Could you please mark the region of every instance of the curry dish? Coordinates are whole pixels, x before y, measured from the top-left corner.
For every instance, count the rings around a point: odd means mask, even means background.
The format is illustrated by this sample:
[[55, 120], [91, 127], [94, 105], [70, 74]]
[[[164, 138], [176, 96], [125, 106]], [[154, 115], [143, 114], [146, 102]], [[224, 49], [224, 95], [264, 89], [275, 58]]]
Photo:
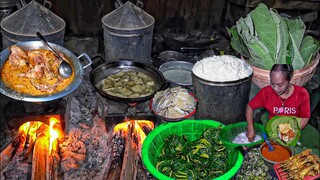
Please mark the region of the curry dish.
[[[53, 52], [49, 50], [40, 49], [30, 50], [23, 50], [17, 46], [14, 45], [9, 48], [11, 52], [9, 57], [4, 64], [1, 71], [1, 78], [4, 83], [10, 88], [15, 91], [20, 93], [29, 95], [34, 96], [49, 95], [61, 91], [71, 84], [74, 78], [74, 72], [70, 78], [64, 79], [60, 76], [58, 69], [61, 62], [61, 60], [55, 56]], [[69, 62], [65, 56], [61, 52], [59, 54], [62, 58]]]

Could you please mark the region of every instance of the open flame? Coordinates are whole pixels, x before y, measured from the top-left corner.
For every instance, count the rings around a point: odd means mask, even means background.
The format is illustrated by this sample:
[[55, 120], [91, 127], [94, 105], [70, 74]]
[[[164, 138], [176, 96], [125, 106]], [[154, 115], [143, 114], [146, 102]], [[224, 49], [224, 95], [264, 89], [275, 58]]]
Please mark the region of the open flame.
[[61, 121], [60, 120], [53, 117], [51, 117], [49, 121], [49, 125], [48, 125], [45, 123], [38, 121], [31, 121], [27, 122], [20, 126], [19, 131], [20, 134], [25, 137], [25, 144], [28, 144], [30, 140], [28, 139], [31, 139], [35, 141], [37, 137], [44, 136], [46, 136], [48, 140], [49, 148], [49, 152], [51, 152], [53, 143], [61, 134], [62, 136], [62, 131], [55, 126], [57, 124]]
[[59, 137], [59, 135], [58, 131], [53, 128], [54, 124], [57, 124], [55, 123], [59, 122], [59, 120], [55, 118], [51, 117], [50, 120], [49, 135], [50, 139], [49, 140], [49, 151], [53, 150], [52, 149], [52, 145], [55, 140]]
[[152, 121], [144, 120], [129, 120], [129, 121], [118, 124], [114, 127], [114, 133], [121, 131], [125, 134], [129, 131], [129, 128], [133, 127], [133, 132], [137, 138], [140, 146], [142, 145], [146, 137], [146, 135], [143, 129], [146, 128], [150, 129], [150, 130], [154, 129], [154, 124]]

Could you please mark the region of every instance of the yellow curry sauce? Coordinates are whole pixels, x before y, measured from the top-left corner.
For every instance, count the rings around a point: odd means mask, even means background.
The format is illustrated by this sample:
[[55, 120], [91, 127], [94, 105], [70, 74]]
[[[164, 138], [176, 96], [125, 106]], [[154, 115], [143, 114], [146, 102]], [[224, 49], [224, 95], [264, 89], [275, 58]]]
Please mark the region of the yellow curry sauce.
[[[71, 77], [66, 79], [62, 79], [62, 82], [57, 85], [54, 89], [54, 91], [49, 93], [45, 91], [38, 90], [36, 87], [31, 84], [31, 79], [26, 77], [21, 77], [18, 75], [22, 73], [26, 73], [30, 70], [29, 66], [13, 66], [7, 59], [3, 66], [1, 72], [1, 78], [4, 83], [11, 89], [17, 92], [33, 96], [37, 96], [53, 94], [57, 92], [61, 91], [71, 84], [74, 78], [74, 74], [73, 72]], [[57, 74], [54, 78], [50, 79], [46, 78], [47, 77], [42, 77], [39, 79], [33, 79], [34, 82], [45, 85], [53, 85], [58, 81]], [[39, 51], [49, 51], [47, 50], [36, 50]], [[55, 73], [58, 73], [57, 69], [55, 71]], [[58, 68], [59, 67], [54, 67], [54, 68]], [[25, 51], [26, 53], [29, 51]]]

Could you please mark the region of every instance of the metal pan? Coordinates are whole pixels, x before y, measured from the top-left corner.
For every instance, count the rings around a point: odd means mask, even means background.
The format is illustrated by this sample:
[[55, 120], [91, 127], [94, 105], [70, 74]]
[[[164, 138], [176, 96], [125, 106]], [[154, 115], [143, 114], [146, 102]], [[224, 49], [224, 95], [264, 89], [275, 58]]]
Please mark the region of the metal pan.
[[[1, 78], [0, 81], [0, 92], [6, 96], [15, 99], [23, 101], [32, 102], [42, 102], [54, 100], [65, 96], [69, 94], [75, 90], [81, 83], [83, 79], [84, 73], [83, 69], [91, 65], [92, 63], [91, 59], [85, 52], [79, 56], [74, 55], [71, 51], [59, 45], [53, 43], [49, 43], [55, 50], [62, 53], [69, 59], [71, 64], [73, 67], [75, 75], [74, 79], [70, 85], [63, 90], [59, 92], [52, 94], [40, 96], [33, 96], [19, 93], [11, 89], [5, 85]], [[48, 49], [48, 46], [41, 41], [25, 41], [27, 42], [22, 42], [15, 44], [24, 50], [43, 49]], [[5, 62], [8, 58], [10, 54], [9, 48], [7, 48], [0, 53], [0, 67], [1, 70]], [[86, 59], [89, 63], [83, 66], [79, 63], [82, 58]]]
[[[110, 100], [121, 103], [135, 103], [144, 102], [151, 99], [157, 91], [165, 89], [168, 86], [166, 82], [164, 77], [160, 71], [154, 67], [153, 66], [142, 63], [136, 62], [129, 60], [118, 60], [110, 63], [105, 63], [101, 64], [96, 67], [90, 72], [90, 76], [89, 78], [91, 83], [98, 92], [104, 97]], [[126, 98], [114, 96], [106, 93], [99, 88], [98, 85], [102, 80], [113, 74], [120, 72], [121, 71], [128, 71], [141, 72], [152, 78], [155, 83], [156, 87], [155, 91], [150, 95], [142, 97], [132, 98]]]

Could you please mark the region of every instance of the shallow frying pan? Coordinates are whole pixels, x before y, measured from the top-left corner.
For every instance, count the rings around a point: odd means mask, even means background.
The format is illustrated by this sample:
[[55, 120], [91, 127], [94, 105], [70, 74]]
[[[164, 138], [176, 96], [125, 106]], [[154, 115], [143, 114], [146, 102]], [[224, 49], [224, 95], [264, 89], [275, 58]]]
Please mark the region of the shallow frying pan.
[[[110, 100], [121, 103], [135, 103], [144, 102], [151, 99], [155, 94], [157, 92], [166, 88], [168, 85], [165, 81], [165, 79], [161, 72], [153, 66], [142, 63], [136, 62], [129, 60], [119, 60], [109, 63], [103, 63], [93, 68], [93, 69], [90, 73], [90, 81], [91, 83], [98, 92], [104, 97]], [[150, 95], [148, 96], [133, 98], [128, 98], [118, 97], [108, 94], [103, 91], [97, 86], [99, 82], [111, 75], [119, 72], [121, 71], [128, 71], [141, 72], [152, 78], [154, 80], [156, 87], [155, 91]]]

